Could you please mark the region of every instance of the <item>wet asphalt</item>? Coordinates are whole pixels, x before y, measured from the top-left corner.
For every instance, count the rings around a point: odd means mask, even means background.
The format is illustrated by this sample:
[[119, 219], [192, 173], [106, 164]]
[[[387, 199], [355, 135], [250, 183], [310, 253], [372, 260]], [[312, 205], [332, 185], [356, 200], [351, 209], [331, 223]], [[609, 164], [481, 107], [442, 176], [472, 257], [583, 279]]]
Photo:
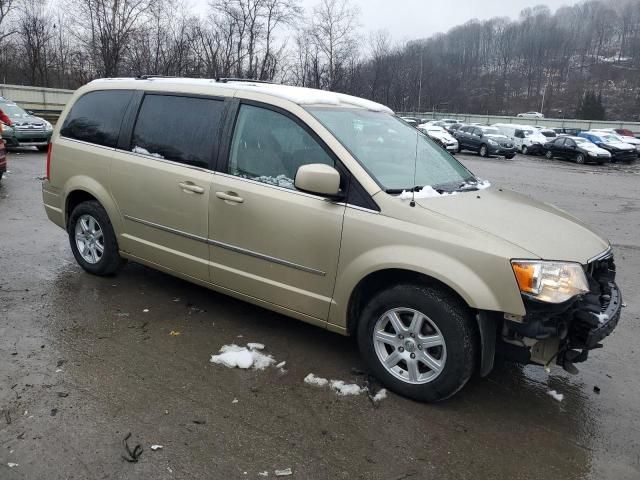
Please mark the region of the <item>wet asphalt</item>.
[[[41, 200], [39, 176], [44, 173], [45, 154], [24, 151], [9, 153], [9, 171], [0, 186], [0, 479], [222, 479], [275, 477], [274, 470], [292, 468], [292, 479], [542, 479], [640, 479], [640, 275], [640, 166], [583, 166], [535, 157], [482, 159], [471, 155], [458, 155], [469, 168], [496, 185], [521, 191], [564, 209], [593, 225], [611, 240], [617, 258], [618, 280], [627, 306], [618, 327], [574, 377], [556, 368], [548, 375], [540, 367], [500, 364], [487, 379], [474, 378], [453, 400], [435, 405], [417, 403], [392, 394], [375, 406], [366, 396], [346, 397], [302, 383], [307, 373], [364, 384], [366, 378], [353, 341], [131, 263], [115, 277], [101, 278], [88, 275], [74, 262], [65, 233], [46, 219]], [[258, 371], [231, 370], [208, 362], [223, 344], [261, 342], [277, 361], [286, 361], [286, 374], [274, 368]], [[144, 447], [138, 463], [125, 462], [123, 439], [130, 431], [129, 445]], [[545, 393], [552, 388], [565, 396], [560, 403]], [[152, 452], [153, 443], [164, 447]]]

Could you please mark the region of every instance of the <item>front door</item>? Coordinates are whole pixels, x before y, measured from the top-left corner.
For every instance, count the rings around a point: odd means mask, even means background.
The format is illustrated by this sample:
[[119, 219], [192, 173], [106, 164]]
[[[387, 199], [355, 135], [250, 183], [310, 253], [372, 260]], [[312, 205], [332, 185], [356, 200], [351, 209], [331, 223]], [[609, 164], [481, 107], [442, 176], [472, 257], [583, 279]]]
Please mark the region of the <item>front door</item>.
[[111, 190], [123, 218], [123, 232], [118, 240], [121, 249], [150, 262], [200, 280], [209, 281], [208, 214], [210, 189], [213, 177], [212, 167], [217, 149], [224, 102], [216, 99], [173, 95], [147, 94], [143, 98], [127, 151], [122, 149], [115, 152], [111, 167]]
[[316, 137], [299, 122], [283, 112], [256, 105], [242, 104], [238, 111], [227, 163], [222, 173], [215, 173], [211, 195], [210, 246], [211, 276], [213, 283], [240, 293], [320, 319], [326, 319], [333, 294], [342, 230], [342, 225], [345, 206], [295, 189], [294, 180], [298, 167], [305, 164], [320, 163], [335, 165], [335, 160], [321, 145]]

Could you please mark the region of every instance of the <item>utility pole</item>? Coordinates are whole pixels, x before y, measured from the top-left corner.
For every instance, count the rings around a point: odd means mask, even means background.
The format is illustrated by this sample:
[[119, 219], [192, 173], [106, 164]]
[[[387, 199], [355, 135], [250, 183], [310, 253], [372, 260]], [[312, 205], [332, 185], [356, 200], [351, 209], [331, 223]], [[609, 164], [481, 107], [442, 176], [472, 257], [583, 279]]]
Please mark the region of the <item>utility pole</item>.
[[421, 94], [422, 86], [423, 66], [423, 49], [421, 49], [420, 64], [419, 88], [418, 103], [418, 112], [421, 112]]

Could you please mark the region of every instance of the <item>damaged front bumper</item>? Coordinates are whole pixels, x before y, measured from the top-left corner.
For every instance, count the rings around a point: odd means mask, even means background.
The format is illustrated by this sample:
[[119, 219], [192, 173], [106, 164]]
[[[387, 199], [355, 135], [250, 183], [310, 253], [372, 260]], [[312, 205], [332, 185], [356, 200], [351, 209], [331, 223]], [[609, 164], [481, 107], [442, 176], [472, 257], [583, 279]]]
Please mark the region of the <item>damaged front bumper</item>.
[[552, 305], [523, 297], [527, 314], [519, 321], [504, 318], [496, 347], [497, 354], [522, 363], [533, 363], [547, 366], [555, 362], [571, 373], [578, 372], [574, 364], [586, 361], [590, 350], [602, 347], [601, 341], [613, 332], [619, 321], [623, 305], [621, 292], [615, 282], [615, 266], [612, 253], [608, 250], [585, 266], [585, 273], [589, 283], [589, 292], [562, 304]]

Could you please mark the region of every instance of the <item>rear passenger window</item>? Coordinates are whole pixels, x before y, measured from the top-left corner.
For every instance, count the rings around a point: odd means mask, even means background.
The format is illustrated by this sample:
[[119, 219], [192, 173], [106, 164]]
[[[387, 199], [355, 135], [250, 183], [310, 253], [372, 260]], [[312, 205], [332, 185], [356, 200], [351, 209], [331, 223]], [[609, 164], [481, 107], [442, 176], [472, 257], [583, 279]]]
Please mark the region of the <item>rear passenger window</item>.
[[102, 91], [94, 91], [87, 93], [78, 99], [67, 116], [60, 132], [62, 136], [108, 147], [115, 147], [117, 142], [121, 124], [127, 107], [132, 96], [132, 90], [104, 90]]
[[234, 133], [229, 162], [229, 174], [287, 188], [294, 189], [294, 180], [298, 169], [301, 165], [320, 163], [334, 166], [334, 161], [307, 131], [287, 116], [271, 110], [248, 105], [242, 105], [239, 112]]
[[210, 161], [217, 153], [224, 102], [220, 100], [182, 96], [147, 94], [143, 100], [133, 132], [131, 144], [131, 152], [210, 169]]

